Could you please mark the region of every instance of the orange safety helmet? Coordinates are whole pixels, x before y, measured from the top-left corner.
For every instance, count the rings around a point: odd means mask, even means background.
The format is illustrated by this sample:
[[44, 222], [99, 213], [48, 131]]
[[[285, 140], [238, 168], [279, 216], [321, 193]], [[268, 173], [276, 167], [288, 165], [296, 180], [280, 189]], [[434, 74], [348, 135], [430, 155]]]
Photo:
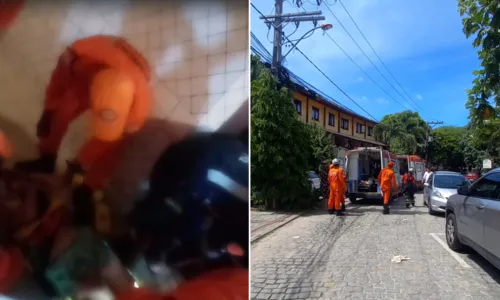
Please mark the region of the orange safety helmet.
[[393, 163], [392, 161], [388, 163], [388, 167], [392, 169], [394, 166], [394, 161]]
[[116, 141], [121, 137], [125, 130], [127, 124], [128, 116], [134, 101], [135, 87], [133, 79], [125, 73], [115, 69], [107, 69], [100, 72], [94, 76], [90, 89], [90, 93], [92, 114], [92, 131], [95, 138], [105, 141]]

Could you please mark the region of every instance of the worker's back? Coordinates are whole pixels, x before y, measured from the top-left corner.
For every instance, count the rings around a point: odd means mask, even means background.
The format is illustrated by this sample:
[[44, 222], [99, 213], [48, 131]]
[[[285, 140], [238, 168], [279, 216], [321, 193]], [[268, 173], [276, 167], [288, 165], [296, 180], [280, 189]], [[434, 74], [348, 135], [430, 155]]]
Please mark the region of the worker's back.
[[330, 188], [336, 191], [338, 191], [344, 188], [345, 182], [345, 174], [343, 169], [339, 167], [331, 167], [329, 172], [328, 179], [330, 186]]
[[391, 182], [394, 177], [394, 171], [390, 168], [387, 167], [382, 169], [379, 175], [378, 181], [382, 187], [389, 187], [391, 186]]

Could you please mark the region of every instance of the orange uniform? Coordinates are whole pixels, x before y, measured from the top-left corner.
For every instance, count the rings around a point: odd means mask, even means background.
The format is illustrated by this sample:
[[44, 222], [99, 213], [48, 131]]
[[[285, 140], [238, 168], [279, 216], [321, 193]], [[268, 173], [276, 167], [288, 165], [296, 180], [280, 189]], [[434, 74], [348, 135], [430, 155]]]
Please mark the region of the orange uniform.
[[13, 153], [13, 149], [11, 143], [2, 131], [0, 131], [0, 159], [10, 159]]
[[[68, 47], [61, 56], [46, 90], [44, 111], [37, 127], [41, 159], [49, 157], [49, 161], [54, 161], [53, 166], [46, 167], [44, 172], [52, 172], [60, 145], [71, 122], [87, 110], [91, 110], [91, 130], [88, 141], [82, 146], [75, 161], [85, 172], [85, 183], [93, 189], [102, 189], [114, 171], [121, 145], [120, 140], [124, 135], [138, 131], [143, 125], [150, 113], [151, 95], [149, 84], [150, 68], [145, 58], [123, 39], [112, 36], [97, 35], [78, 40]], [[37, 169], [32, 164], [24, 169]]]
[[132, 289], [124, 292], [115, 299], [120, 300], [140, 300], [144, 299], [155, 300], [197, 300], [201, 299], [208, 300], [240, 300], [249, 299], [249, 281], [248, 270], [244, 269], [220, 269], [201, 276], [198, 278], [180, 285], [171, 293], [164, 295], [143, 289]]
[[384, 202], [385, 207], [389, 204], [391, 196], [392, 187], [397, 190], [397, 184], [395, 178], [394, 172], [392, 169], [394, 165], [394, 163], [393, 162], [389, 162], [388, 167], [381, 170], [378, 176], [378, 181], [380, 185], [382, 191]]
[[330, 194], [328, 204], [328, 208], [331, 212], [333, 210], [340, 211], [341, 207], [341, 204], [344, 204], [344, 196], [346, 189], [346, 178], [345, 171], [339, 167], [331, 166], [328, 176], [328, 180], [330, 187]]

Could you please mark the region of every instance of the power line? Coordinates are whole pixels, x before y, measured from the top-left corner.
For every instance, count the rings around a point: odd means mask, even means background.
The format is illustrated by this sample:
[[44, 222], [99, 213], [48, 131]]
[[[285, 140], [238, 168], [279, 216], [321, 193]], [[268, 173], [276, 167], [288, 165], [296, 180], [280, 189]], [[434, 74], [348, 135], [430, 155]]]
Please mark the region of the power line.
[[406, 109], [407, 107], [397, 100], [390, 94], [378, 83], [349, 55], [330, 35], [327, 31], [326, 34], [330, 39], [356, 66], [362, 71], [365, 76], [369, 79], [381, 90], [388, 96], [401, 106]]
[[338, 1], [346, 12], [350, 19], [353, 23], [364, 39], [378, 59], [388, 73], [391, 77], [411, 101], [418, 107], [423, 111], [423, 110], [412, 98], [409, 94], [395, 77], [380, 57], [377, 52], [368, 40], [367, 38], [360, 28], [357, 23], [351, 15], [350, 13], [342, 2], [343, 1], [339, 0]]
[[[405, 100], [407, 100], [405, 98], [396, 88], [381, 71], [372, 60], [361, 47], [356, 41], [350, 33], [345, 27], [336, 15], [331, 9], [330, 6], [326, 5], [327, 8], [339, 24], [358, 48], [368, 60], [371, 64], [378, 72], [391, 87]], [[410, 107], [416, 111], [418, 111], [417, 110], [410, 105]]]
[[[340, 91], [350, 100], [359, 108], [374, 120], [378, 122], [378, 120], [368, 112], [360, 105], [353, 99], [329, 77], [313, 62], [309, 59], [309, 57], [302, 52], [298, 47], [294, 48], [305, 57], [319, 72], [329, 81]], [[252, 3], [250, 3], [253, 8], [263, 17], [265, 18], [265, 17], [261, 11]], [[285, 36], [286, 39], [290, 42], [289, 38]], [[275, 24], [269, 23], [270, 24], [274, 27], [274, 25]]]

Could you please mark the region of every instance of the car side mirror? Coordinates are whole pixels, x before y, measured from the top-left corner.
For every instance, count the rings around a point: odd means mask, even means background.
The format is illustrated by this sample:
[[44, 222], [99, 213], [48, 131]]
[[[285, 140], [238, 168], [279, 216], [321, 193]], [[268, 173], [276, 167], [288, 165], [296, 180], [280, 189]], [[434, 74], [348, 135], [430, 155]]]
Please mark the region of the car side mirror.
[[457, 192], [459, 195], [468, 196], [469, 194], [469, 187], [467, 186], [460, 186], [459, 188], [458, 186]]

